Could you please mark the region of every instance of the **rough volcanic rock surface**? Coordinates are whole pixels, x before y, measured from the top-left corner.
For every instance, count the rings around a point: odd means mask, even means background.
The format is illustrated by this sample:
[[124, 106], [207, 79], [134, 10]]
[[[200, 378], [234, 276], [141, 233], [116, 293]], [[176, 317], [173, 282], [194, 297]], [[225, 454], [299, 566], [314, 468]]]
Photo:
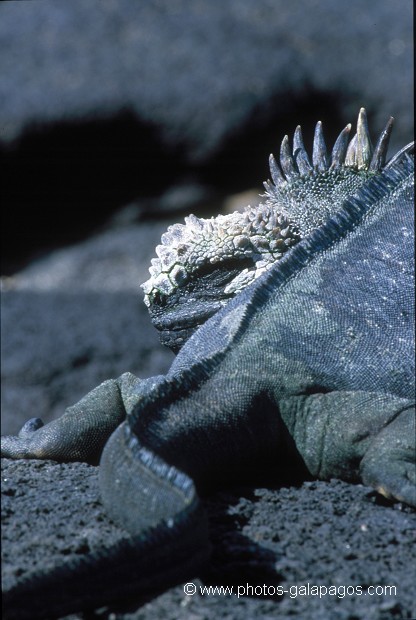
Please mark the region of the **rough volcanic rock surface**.
[[[305, 482], [302, 486], [267, 489], [232, 488], [204, 500], [210, 521], [213, 556], [205, 574], [191, 580], [199, 591], [193, 596], [185, 596], [183, 585], [175, 587], [138, 609], [101, 610], [98, 618], [109, 618], [109, 612], [117, 613], [118, 620], [191, 619], [292, 618], [307, 618], [311, 620], [396, 620], [414, 617], [414, 547], [416, 535], [416, 514], [411, 509], [379, 500], [371, 489], [338, 481], [324, 482]], [[8, 588], [16, 581], [16, 577], [40, 567], [51, 567], [103, 545], [109, 545], [125, 536], [107, 517], [99, 499], [96, 468], [82, 464], [58, 464], [50, 461], [38, 462], [10, 461], [2, 458], [2, 519], [3, 587]], [[322, 596], [302, 594], [301, 586], [336, 586], [338, 594]], [[200, 588], [208, 585], [233, 587], [233, 594], [201, 594]], [[370, 596], [365, 589], [370, 586], [395, 586], [395, 592]], [[266, 595], [279, 586], [286, 592], [281, 596]], [[362, 587], [360, 595], [352, 594], [352, 587]], [[81, 616], [71, 615], [68, 619], [74, 620]]]

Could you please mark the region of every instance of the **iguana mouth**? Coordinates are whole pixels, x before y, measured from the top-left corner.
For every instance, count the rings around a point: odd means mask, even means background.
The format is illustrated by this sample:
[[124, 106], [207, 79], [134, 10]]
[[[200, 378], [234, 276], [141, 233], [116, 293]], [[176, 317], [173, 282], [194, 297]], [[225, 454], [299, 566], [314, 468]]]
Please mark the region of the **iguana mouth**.
[[245, 211], [204, 219], [191, 215], [185, 218], [185, 223], [170, 226], [156, 249], [157, 258], [151, 259], [150, 278], [142, 285], [152, 321], [161, 334], [162, 342], [177, 351], [191, 334], [230, 299], [270, 268], [292, 247], [336, 212], [347, 197], [355, 193], [369, 177], [380, 172], [385, 166], [387, 150], [394, 119], [389, 119], [374, 148], [371, 143], [365, 109], [361, 108], [358, 117], [356, 135], [349, 141], [351, 127], [350, 123], [340, 132], [330, 155], [326, 148], [321, 121], [316, 124], [311, 161], [305, 149], [300, 126], [294, 132], [292, 150], [287, 135], [282, 139], [279, 164], [271, 154], [269, 162], [272, 181], [264, 182], [266, 200], [257, 207], [246, 207]]
[[[255, 278], [255, 263], [252, 258], [242, 258], [230, 258], [221, 262], [203, 265], [195, 274], [191, 274], [186, 283], [172, 291], [170, 295], [155, 293], [152, 304], [149, 308], [153, 325], [159, 330], [161, 343], [170, 348], [176, 353], [194, 332], [233, 297], [232, 284], [239, 275], [244, 274], [253, 279]], [[227, 288], [231, 283], [231, 291]]]

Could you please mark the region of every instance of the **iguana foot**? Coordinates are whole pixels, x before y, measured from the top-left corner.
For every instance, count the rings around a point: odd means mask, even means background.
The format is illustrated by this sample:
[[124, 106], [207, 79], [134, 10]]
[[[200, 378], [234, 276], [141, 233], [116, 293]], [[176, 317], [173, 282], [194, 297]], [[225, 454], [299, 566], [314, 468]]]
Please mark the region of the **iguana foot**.
[[416, 475], [415, 454], [416, 450], [415, 433], [415, 408], [411, 407], [401, 412], [397, 418], [387, 426], [375, 437], [374, 441], [366, 453], [361, 463], [361, 469], [362, 479], [364, 483], [374, 487], [379, 493], [388, 498], [395, 499], [416, 507]]
[[32, 418], [27, 420], [19, 432], [18, 436], [23, 438], [27, 437], [31, 437], [31, 434], [40, 428], [44, 426], [44, 422], [39, 418]]
[[[1, 438], [1, 457], [20, 459], [27, 458], [43, 458], [40, 454], [39, 448], [40, 444], [36, 438], [34, 445], [32, 445], [35, 434], [44, 424], [40, 418], [31, 418], [23, 425], [17, 436], [5, 436]], [[37, 443], [39, 447], [37, 449]]]
[[[17, 436], [5, 436], [1, 438], [1, 456], [16, 459], [48, 459], [65, 462], [72, 461], [83, 461], [98, 464], [103, 448], [109, 437], [125, 418], [126, 414], [123, 402], [120, 393], [119, 380], [110, 380], [103, 383], [88, 394], [75, 405], [68, 408], [62, 417], [45, 425], [40, 418], [32, 418], [26, 422]], [[123, 382], [124, 374], [120, 381]]]

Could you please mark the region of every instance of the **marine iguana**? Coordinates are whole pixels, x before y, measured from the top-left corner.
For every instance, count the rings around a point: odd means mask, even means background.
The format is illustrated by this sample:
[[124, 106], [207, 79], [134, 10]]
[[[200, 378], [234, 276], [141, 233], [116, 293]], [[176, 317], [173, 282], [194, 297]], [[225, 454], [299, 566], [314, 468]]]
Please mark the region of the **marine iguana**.
[[157, 258], [152, 259], [149, 271], [151, 276], [142, 286], [153, 323], [160, 332], [161, 342], [177, 352], [194, 331], [247, 285], [267, 270], [301, 239], [325, 221], [351, 195], [368, 179], [383, 168], [393, 120], [389, 119], [373, 154], [365, 111], [362, 107], [358, 117], [356, 135], [348, 145], [351, 124], [341, 132], [329, 157], [327, 153], [321, 121], [316, 125], [311, 163], [305, 149], [300, 125], [295, 129], [292, 156], [287, 135], [282, 142], [280, 152], [281, 169], [272, 154], [269, 159], [270, 169], [274, 184], [269, 181], [264, 183], [266, 201], [255, 208], [249, 206], [243, 211], [208, 219], [198, 218], [192, 215], [185, 219], [185, 225], [177, 224], [169, 227], [156, 248]]
[[[2, 438], [2, 457], [94, 461], [100, 457], [100, 484], [102, 500], [110, 516], [131, 534], [130, 539], [114, 547], [25, 580], [4, 595], [6, 619], [55, 617], [75, 611], [92, 609], [131, 596], [148, 596], [197, 574], [209, 556], [207, 524], [198, 495], [221, 480], [244, 480], [250, 469], [264, 467], [269, 474], [301, 461], [313, 476], [365, 482], [384, 495], [416, 506], [415, 485], [413, 294], [412, 272], [414, 163], [410, 144], [385, 165], [390, 120], [372, 155], [364, 114], [361, 110], [357, 134], [347, 149], [348, 128], [341, 133], [330, 158], [326, 155], [320, 125], [315, 137], [313, 166], [309, 162], [297, 130], [293, 157], [283, 141], [279, 167], [272, 158], [271, 171], [275, 185], [267, 183], [268, 208], [283, 202], [282, 222], [270, 212], [270, 219], [278, 240], [289, 225], [293, 246], [260, 275], [255, 272], [250, 285], [235, 272], [230, 277], [214, 278], [218, 289], [233, 298], [198, 329], [180, 351], [167, 374], [142, 381], [127, 372], [118, 379], [104, 382], [58, 419], [45, 426], [36, 418], [26, 423], [18, 437]], [[161, 294], [147, 287], [151, 305]], [[175, 285], [164, 293], [166, 298], [182, 287]], [[215, 295], [207, 296], [200, 307], [208, 307]], [[325, 190], [336, 192], [325, 202]], [[236, 277], [238, 286], [227, 287]], [[250, 271], [243, 259], [240, 267]]]

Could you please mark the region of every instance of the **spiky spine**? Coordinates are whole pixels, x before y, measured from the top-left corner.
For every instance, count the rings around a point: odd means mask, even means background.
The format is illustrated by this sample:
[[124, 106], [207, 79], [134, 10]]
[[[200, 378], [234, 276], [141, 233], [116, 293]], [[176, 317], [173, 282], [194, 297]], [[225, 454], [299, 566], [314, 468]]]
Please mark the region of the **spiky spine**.
[[270, 170], [273, 182], [265, 182], [266, 201], [255, 208], [249, 206], [243, 211], [208, 219], [198, 218], [193, 215], [185, 218], [185, 224], [176, 224], [168, 228], [156, 250], [157, 258], [151, 259], [150, 278], [142, 285], [145, 295], [145, 304], [150, 307], [156, 298], [168, 296], [176, 289], [186, 284], [191, 277], [197, 277], [200, 269], [209, 265], [224, 263], [230, 259], [251, 258], [253, 266], [242, 270], [225, 288], [225, 293], [237, 293], [275, 263], [293, 245], [323, 223], [332, 214], [336, 211], [344, 200], [358, 189], [369, 176], [380, 171], [384, 165], [393, 119], [390, 118], [373, 152], [365, 110], [361, 107], [357, 123], [357, 133], [348, 145], [348, 139], [351, 125], [347, 125], [336, 141], [330, 157], [327, 152], [321, 122], [316, 125], [311, 164], [304, 146], [300, 127], [296, 127], [293, 143], [293, 155], [290, 150], [288, 136], [283, 137], [280, 152], [280, 166], [271, 154], [270, 159]]

